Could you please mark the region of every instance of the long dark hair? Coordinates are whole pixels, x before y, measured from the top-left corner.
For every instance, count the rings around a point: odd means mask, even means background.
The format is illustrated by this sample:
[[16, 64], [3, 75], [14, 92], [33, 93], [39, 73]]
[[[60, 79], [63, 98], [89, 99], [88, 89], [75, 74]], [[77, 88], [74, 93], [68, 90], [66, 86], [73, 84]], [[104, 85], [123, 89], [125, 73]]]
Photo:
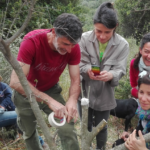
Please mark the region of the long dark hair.
[[[145, 34], [142, 39], [140, 43], [140, 49], [142, 50], [145, 44], [149, 42], [150, 42], [150, 32], [146, 34]], [[138, 66], [140, 59], [142, 55], [140, 54], [140, 50], [139, 53], [136, 55], [133, 66], [134, 66], [135, 69], [139, 70]]]
[[118, 20], [116, 11], [115, 11], [112, 3], [108, 2], [105, 2], [99, 6], [93, 18], [93, 20], [94, 24], [99, 23], [103, 24], [105, 26], [110, 29], [112, 29], [116, 27], [118, 23]]

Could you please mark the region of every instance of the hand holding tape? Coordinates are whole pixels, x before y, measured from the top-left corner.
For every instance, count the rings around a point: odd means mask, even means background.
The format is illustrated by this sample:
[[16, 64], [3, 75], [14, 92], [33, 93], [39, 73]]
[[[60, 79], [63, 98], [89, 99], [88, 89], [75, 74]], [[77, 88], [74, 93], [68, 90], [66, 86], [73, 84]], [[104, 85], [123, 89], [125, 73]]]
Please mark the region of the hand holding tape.
[[49, 113], [48, 120], [51, 126], [55, 127], [59, 127], [64, 125], [66, 123], [66, 119], [65, 115], [61, 121], [61, 123], [56, 122], [54, 118], [54, 113], [53, 111], [50, 115]]

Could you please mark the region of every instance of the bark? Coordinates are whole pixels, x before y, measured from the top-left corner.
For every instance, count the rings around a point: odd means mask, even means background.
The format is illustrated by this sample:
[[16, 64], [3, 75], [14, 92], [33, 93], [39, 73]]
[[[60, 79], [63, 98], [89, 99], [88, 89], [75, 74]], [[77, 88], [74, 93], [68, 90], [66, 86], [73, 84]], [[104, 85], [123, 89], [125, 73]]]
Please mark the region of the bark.
[[90, 147], [91, 144], [94, 137], [105, 127], [107, 123], [104, 119], [95, 127], [93, 127], [92, 132], [89, 132], [87, 127], [88, 121], [88, 108], [89, 108], [88, 104], [86, 105], [82, 105], [82, 115], [81, 130], [81, 149], [84, 150], [91, 150]]

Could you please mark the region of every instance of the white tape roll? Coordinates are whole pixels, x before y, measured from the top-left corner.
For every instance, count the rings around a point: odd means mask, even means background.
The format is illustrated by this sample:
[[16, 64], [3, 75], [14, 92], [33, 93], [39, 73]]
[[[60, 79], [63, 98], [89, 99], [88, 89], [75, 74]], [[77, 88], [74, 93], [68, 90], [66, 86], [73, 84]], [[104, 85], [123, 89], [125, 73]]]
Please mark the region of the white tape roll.
[[81, 105], [88, 105], [89, 103], [89, 99], [85, 98], [82, 98], [81, 101]]
[[48, 120], [51, 126], [55, 127], [59, 127], [64, 125], [66, 122], [66, 117], [64, 115], [62, 122], [61, 123], [57, 123], [54, 118], [54, 113], [53, 111], [50, 115], [49, 113]]

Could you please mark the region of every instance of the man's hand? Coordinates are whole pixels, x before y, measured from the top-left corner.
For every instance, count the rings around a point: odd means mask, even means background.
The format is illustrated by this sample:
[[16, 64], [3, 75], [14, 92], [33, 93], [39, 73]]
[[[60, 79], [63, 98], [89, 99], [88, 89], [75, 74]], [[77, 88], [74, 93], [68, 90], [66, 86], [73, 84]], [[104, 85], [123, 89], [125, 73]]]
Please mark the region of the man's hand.
[[67, 119], [68, 114], [65, 106], [55, 100], [51, 100], [53, 101], [47, 103], [50, 109], [52, 109], [55, 115], [54, 114], [55, 117], [60, 119], [64, 117], [64, 115], [65, 115]]
[[112, 73], [111, 73], [107, 71], [102, 71], [101, 70], [100, 75], [98, 75], [94, 76], [94, 74], [91, 69], [88, 70], [88, 74], [90, 78], [90, 79], [94, 80], [98, 80], [106, 82], [111, 80], [112, 78], [113, 80], [113, 76]]
[[139, 130], [138, 134], [139, 132], [139, 138], [141, 139], [136, 139], [136, 130], [134, 130], [132, 134], [130, 134], [129, 138], [126, 140], [125, 145], [129, 150], [148, 150], [146, 147], [145, 139], [144, 138], [140, 130]]
[[67, 121], [69, 124], [70, 120], [74, 118], [74, 122], [76, 122], [78, 117], [77, 106], [77, 104], [75, 100], [68, 100], [68, 102], [66, 104], [66, 109], [68, 113], [67, 120]]

